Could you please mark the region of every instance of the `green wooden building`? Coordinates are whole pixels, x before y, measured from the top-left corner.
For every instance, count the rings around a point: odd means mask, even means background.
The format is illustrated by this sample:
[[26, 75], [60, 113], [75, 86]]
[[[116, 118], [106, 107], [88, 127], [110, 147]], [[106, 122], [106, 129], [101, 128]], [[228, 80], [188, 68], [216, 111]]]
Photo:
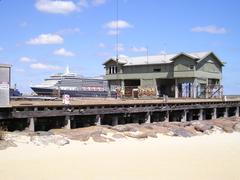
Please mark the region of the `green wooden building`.
[[122, 93], [126, 96], [165, 96], [179, 98], [183, 97], [196, 98], [203, 98], [218, 97], [222, 96], [223, 88], [221, 85], [223, 61], [222, 61], [212, 52], [195, 52], [191, 53], [164, 54], [153, 56], [131, 57], [120, 57], [117, 61], [115, 57], [108, 60], [104, 63], [106, 73], [105, 77], [108, 81], [110, 91], [114, 91], [121, 89]]

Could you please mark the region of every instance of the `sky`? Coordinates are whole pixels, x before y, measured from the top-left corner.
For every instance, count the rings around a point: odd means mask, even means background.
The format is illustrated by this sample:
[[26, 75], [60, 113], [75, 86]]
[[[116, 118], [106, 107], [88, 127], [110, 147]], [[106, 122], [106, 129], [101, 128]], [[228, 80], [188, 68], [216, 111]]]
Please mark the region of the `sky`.
[[240, 50], [240, 13], [239, 9], [240, 5], [240, 1], [236, 0], [200, 0], [202, 1], [191, 0], [119, 0], [118, 5], [119, 43], [117, 47], [116, 42], [116, 5], [117, 0], [0, 0], [0, 63], [12, 64], [12, 85], [16, 83], [18, 88], [23, 92], [27, 93], [31, 92], [30, 85], [38, 84], [51, 75], [60, 72], [64, 72], [66, 66], [69, 65], [71, 71], [86, 76], [96, 76], [104, 74], [103, 62], [116, 55], [116, 46], [120, 55], [131, 56], [141, 56], [147, 54], [147, 48], [149, 55], [156, 55], [163, 52], [170, 53], [208, 51], [213, 51], [225, 64], [223, 71], [223, 82], [225, 94], [240, 94], [240, 74], [239, 70]]

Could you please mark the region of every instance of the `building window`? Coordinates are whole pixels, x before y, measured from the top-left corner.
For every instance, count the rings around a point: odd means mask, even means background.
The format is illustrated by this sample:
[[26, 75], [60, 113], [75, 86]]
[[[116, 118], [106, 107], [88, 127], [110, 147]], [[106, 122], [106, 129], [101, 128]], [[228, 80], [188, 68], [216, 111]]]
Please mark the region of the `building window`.
[[206, 62], [211, 63], [213, 64], [214, 63], [213, 60], [210, 59]]
[[161, 72], [161, 69], [159, 68], [157, 69], [153, 69], [153, 72]]
[[110, 66], [109, 68], [109, 72], [108, 70], [109, 74], [117, 74], [118, 69], [117, 68], [116, 66]]
[[190, 65], [189, 68], [190, 70], [194, 70], [194, 65]]
[[111, 67], [113, 68], [113, 74], [116, 74], [116, 67], [115, 66]]

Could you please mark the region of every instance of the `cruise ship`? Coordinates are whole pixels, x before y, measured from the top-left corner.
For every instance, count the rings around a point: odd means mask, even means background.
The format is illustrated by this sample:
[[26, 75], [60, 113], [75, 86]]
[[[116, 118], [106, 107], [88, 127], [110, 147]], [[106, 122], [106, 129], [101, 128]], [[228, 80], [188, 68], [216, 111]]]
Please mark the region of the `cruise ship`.
[[101, 77], [95, 78], [86, 78], [82, 76], [76, 74], [69, 71], [69, 67], [67, 67], [65, 73], [60, 73], [53, 75], [48, 78], [44, 80], [44, 82], [38, 85], [31, 86], [31, 88], [37, 95], [46, 96], [62, 96], [63, 94], [67, 94], [71, 96], [72, 97], [107, 97], [108, 95], [108, 82]]

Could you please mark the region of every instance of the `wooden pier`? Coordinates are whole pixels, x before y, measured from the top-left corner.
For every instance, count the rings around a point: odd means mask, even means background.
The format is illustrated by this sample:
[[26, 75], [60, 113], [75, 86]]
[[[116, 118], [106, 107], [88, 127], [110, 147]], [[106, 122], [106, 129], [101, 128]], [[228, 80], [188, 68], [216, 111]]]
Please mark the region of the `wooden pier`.
[[45, 130], [56, 128], [68, 128], [66, 129], [77, 128], [92, 125], [115, 125], [129, 123], [147, 123], [165, 121], [175, 121], [184, 122], [194, 120], [205, 120], [223, 117], [239, 116], [240, 99], [235, 98], [230, 100], [214, 99], [170, 99], [166, 100], [160, 99], [142, 100], [136, 99], [130, 99], [126, 100], [122, 99], [113, 99], [72, 99], [70, 105], [63, 105], [61, 100], [47, 101], [31, 100], [24, 100], [12, 101], [9, 107], [0, 108], [0, 125], [5, 128], [11, 131], [16, 130], [23, 130], [27, 128], [32, 131]]

